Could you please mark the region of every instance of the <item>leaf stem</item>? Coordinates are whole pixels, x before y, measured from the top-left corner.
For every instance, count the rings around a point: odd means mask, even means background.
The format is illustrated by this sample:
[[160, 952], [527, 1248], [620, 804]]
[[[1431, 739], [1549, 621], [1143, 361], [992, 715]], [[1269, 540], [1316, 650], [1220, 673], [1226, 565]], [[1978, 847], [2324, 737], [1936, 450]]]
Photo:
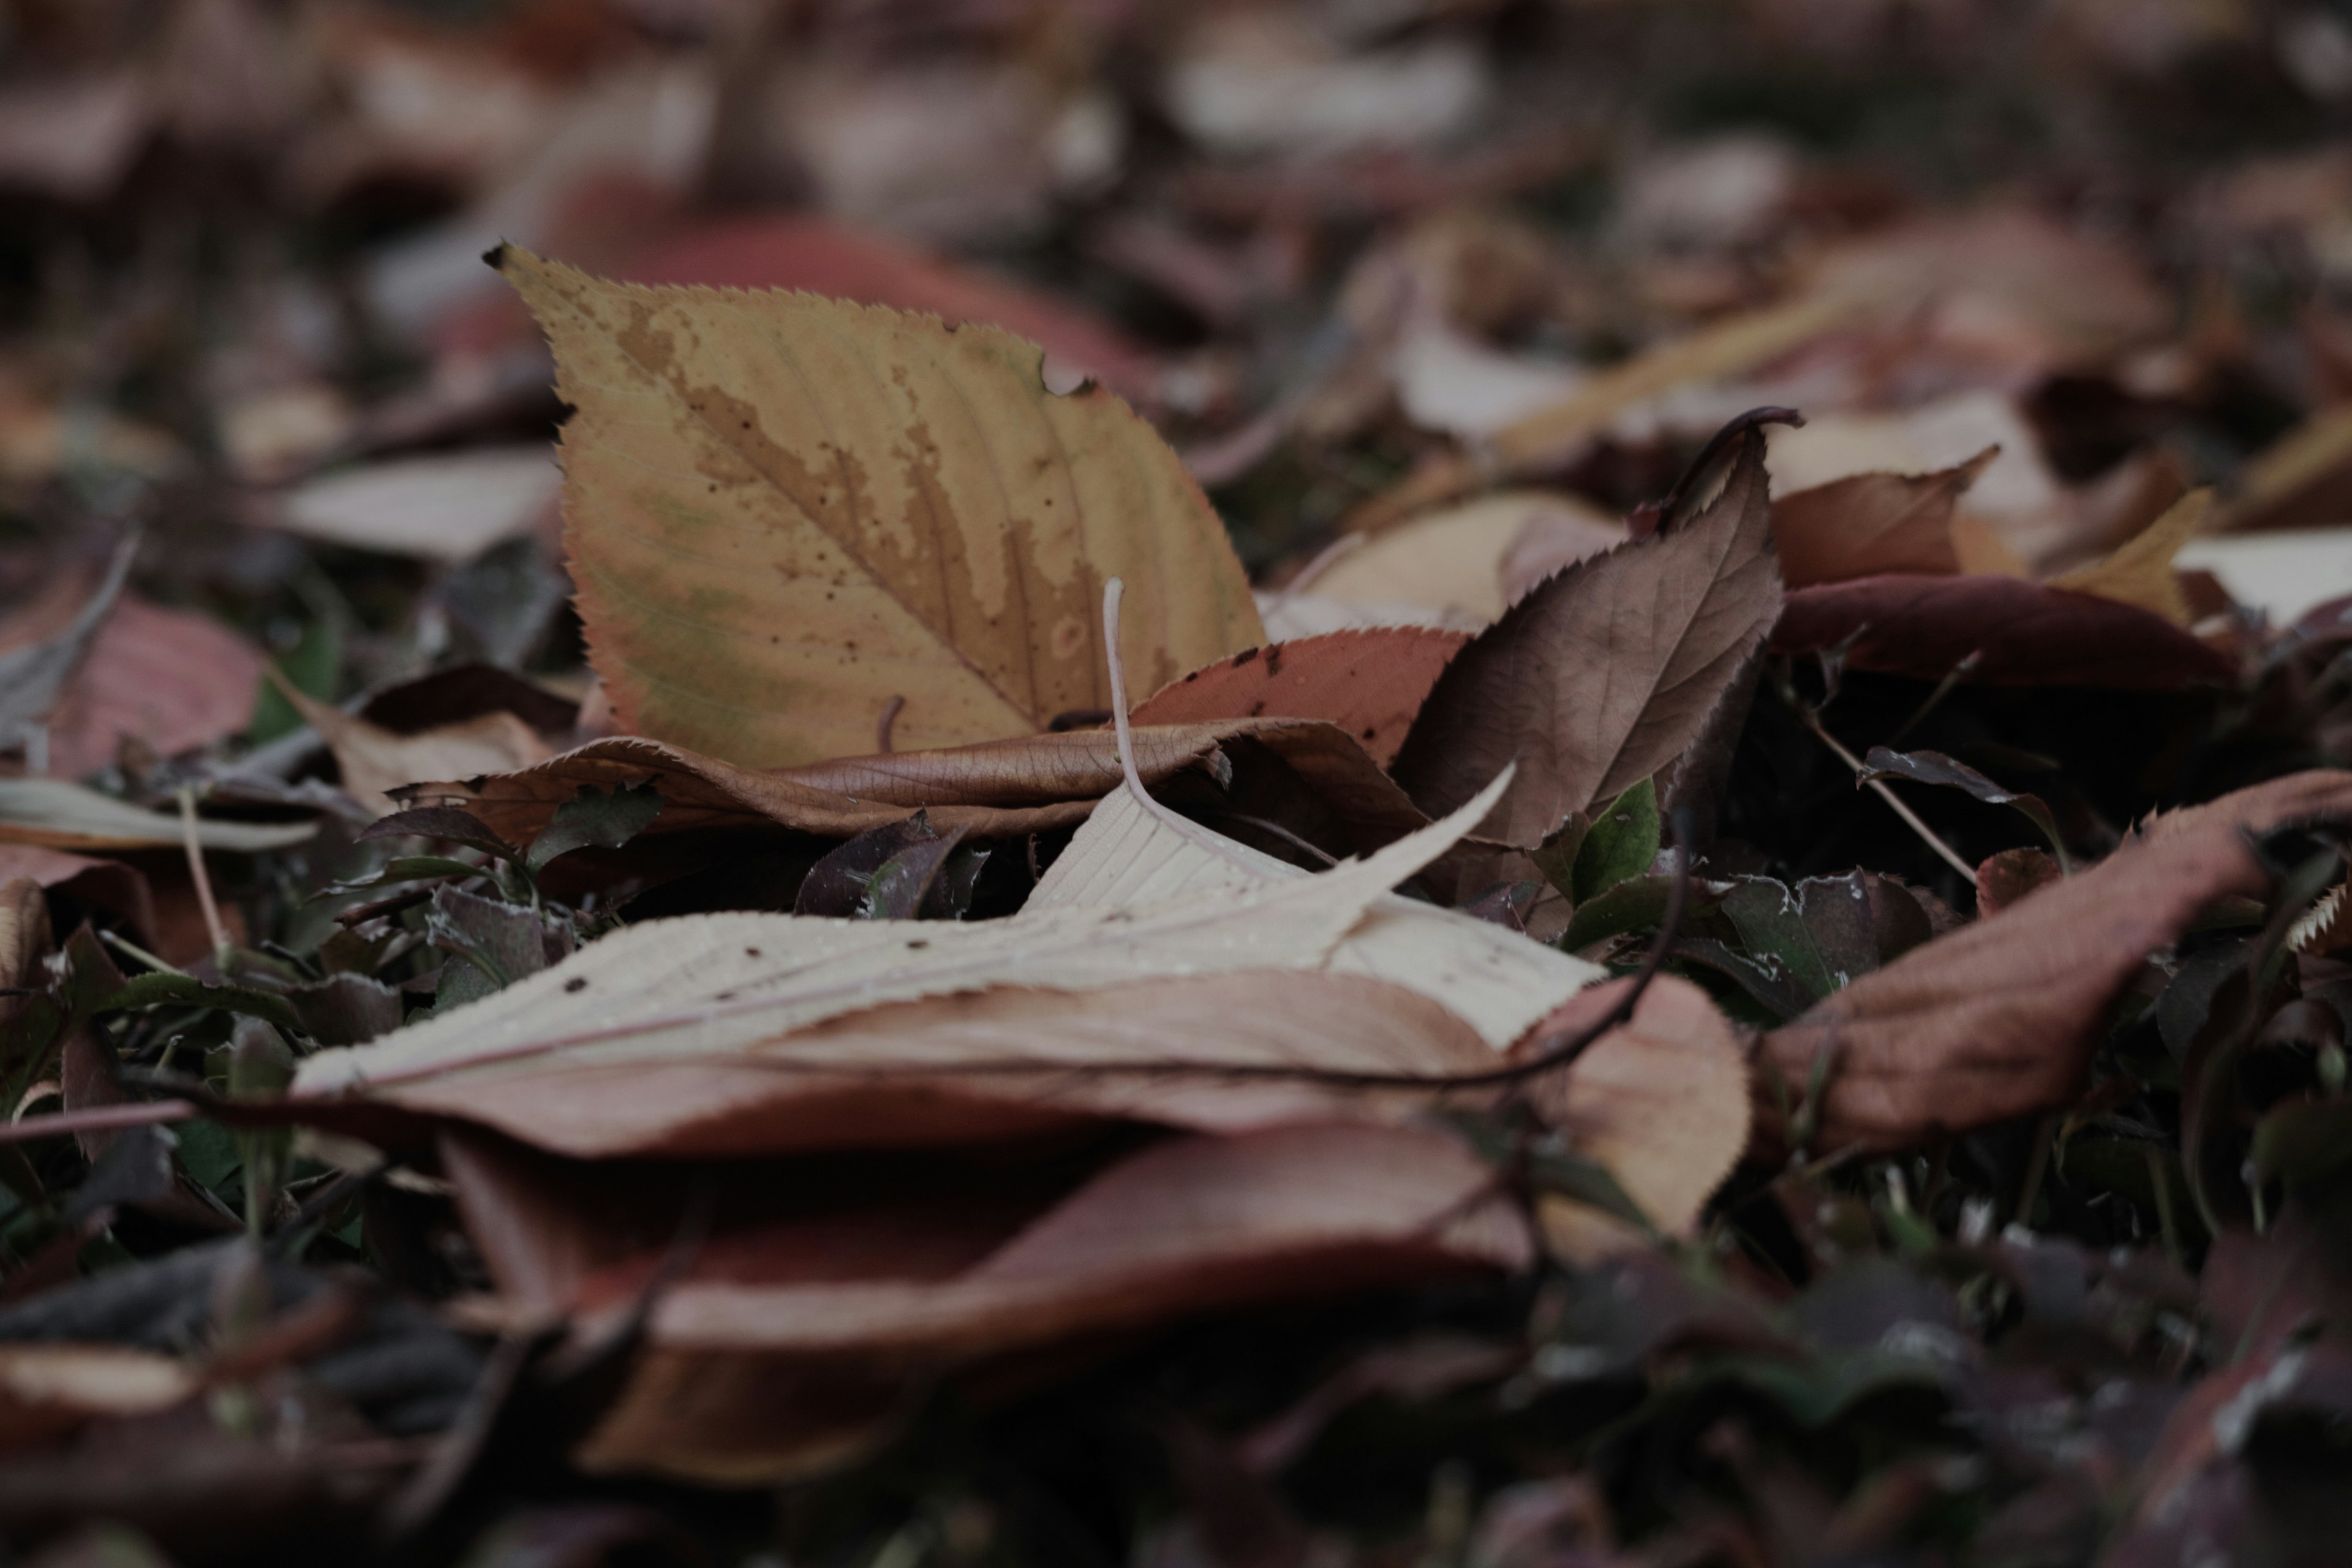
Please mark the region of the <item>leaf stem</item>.
[[[1864, 781], [1927, 846], [1973, 886], [1977, 871], [1919, 818], [1882, 780], [1873, 779]], [[1858, 775], [1865, 771], [1865, 764], [1825, 729], [1817, 713], [1801, 706], [1799, 711], [1807, 727]]]

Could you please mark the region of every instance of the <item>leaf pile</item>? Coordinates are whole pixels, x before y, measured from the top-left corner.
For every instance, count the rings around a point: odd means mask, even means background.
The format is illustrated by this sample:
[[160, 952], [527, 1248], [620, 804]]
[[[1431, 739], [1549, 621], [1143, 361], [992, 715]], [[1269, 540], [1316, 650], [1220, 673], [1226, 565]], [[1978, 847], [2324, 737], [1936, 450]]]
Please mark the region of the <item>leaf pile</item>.
[[2343, 263], [2347, 29], [2323, 7], [1828, 5], [1128, 8], [136, 0], [0, 14], [0, 1550], [12, 1562], [1242, 1568], [2314, 1563], [2340, 1558], [2352, 1414], [2352, 305]]

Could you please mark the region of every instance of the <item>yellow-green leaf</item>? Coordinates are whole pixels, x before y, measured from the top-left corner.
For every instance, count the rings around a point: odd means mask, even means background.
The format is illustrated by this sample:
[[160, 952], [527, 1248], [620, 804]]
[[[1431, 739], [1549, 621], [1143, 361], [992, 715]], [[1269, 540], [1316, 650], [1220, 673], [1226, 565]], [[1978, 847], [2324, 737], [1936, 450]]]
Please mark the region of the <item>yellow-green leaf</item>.
[[898, 750], [957, 745], [1036, 731], [1062, 713], [1109, 706], [1098, 614], [1104, 580], [1119, 574], [1129, 585], [1121, 643], [1129, 689], [1143, 690], [1265, 639], [1244, 576], [1213, 510], [1165, 443], [1116, 397], [1097, 387], [1062, 396], [1045, 386], [1041, 350], [1000, 330], [797, 293], [613, 284], [508, 246], [493, 256], [551, 338], [561, 395], [577, 409], [562, 436], [567, 546], [593, 659], [622, 718], [640, 732], [755, 767], [874, 752], [878, 722], [898, 699], [891, 740]]

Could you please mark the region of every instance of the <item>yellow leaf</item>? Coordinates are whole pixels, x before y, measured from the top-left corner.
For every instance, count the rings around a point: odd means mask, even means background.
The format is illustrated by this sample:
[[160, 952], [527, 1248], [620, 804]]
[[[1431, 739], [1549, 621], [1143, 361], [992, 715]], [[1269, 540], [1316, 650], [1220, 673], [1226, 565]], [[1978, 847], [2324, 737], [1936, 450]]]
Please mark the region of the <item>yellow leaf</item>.
[[2182, 497], [2143, 531], [2101, 560], [2051, 579], [2049, 585], [2092, 595], [2148, 609], [2183, 626], [2190, 623], [2191, 611], [2174, 568], [2174, 558], [2204, 521], [2215, 492], [2202, 488]]
[[1122, 574], [1131, 590], [1120, 651], [1142, 690], [1265, 640], [1244, 576], [1215, 514], [1167, 445], [1108, 391], [1053, 395], [1041, 378], [1042, 350], [999, 330], [799, 294], [611, 284], [509, 246], [495, 259], [550, 333], [562, 396], [577, 408], [562, 440], [567, 545], [593, 659], [626, 728], [750, 766], [781, 766], [871, 751], [878, 716], [901, 698], [893, 734], [900, 750], [963, 744], [1043, 731], [1056, 714], [1110, 706], [1097, 611], [1106, 578]]

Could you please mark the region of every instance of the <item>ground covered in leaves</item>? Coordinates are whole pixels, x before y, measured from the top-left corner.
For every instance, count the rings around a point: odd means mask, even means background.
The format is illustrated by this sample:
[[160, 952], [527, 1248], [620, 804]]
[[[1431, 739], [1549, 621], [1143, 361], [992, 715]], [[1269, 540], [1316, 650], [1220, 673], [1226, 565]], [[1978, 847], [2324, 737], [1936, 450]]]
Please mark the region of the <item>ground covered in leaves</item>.
[[1237, 5], [607, 0], [5, 0], [0, 5], [0, 1557], [50, 1567], [240, 1563], [1499, 1568], [2329, 1564], [2352, 1526], [2352, 22], [2320, 0], [1299, 0]]

